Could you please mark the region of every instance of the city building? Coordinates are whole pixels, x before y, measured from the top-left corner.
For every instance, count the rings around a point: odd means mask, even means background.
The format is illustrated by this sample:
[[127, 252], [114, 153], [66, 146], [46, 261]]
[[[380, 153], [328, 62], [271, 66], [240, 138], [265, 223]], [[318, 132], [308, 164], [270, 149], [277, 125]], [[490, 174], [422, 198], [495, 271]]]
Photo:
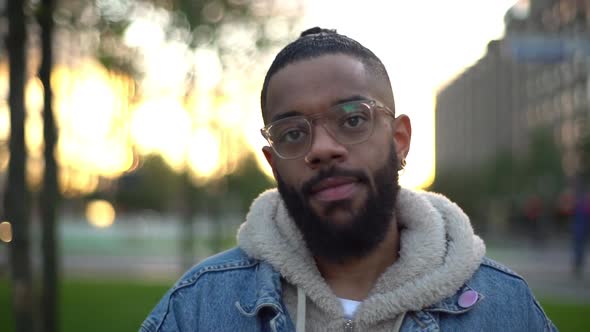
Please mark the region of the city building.
[[438, 92], [436, 106], [436, 172], [439, 176], [478, 168], [502, 155], [508, 154], [517, 159], [526, 154], [532, 132], [545, 128], [562, 152], [562, 165], [566, 175], [574, 175], [579, 163], [576, 152], [576, 146], [590, 124], [590, 86], [588, 81], [590, 73], [590, 0], [531, 0], [521, 2], [506, 13], [505, 17], [506, 33], [502, 39], [489, 42], [486, 55]]

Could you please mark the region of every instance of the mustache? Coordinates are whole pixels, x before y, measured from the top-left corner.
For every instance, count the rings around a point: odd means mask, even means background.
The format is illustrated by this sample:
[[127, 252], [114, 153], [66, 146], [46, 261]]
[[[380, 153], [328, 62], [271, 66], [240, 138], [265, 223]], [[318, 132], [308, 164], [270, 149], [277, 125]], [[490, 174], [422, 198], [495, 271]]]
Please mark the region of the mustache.
[[359, 170], [349, 170], [336, 167], [330, 167], [332, 168], [324, 169], [320, 170], [320, 172], [302, 185], [302, 192], [305, 197], [310, 196], [312, 188], [320, 182], [328, 178], [333, 177], [352, 177], [357, 178], [361, 182], [368, 183], [369, 179], [368, 175], [364, 172]]

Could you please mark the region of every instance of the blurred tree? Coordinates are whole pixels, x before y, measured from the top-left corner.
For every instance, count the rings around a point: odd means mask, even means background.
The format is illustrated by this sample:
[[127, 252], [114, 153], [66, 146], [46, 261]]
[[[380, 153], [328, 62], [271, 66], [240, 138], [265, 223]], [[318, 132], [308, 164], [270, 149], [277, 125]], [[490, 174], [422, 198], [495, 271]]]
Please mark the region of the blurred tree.
[[241, 213], [247, 212], [248, 209], [253, 200], [261, 193], [265, 190], [275, 186], [273, 181], [261, 171], [254, 156], [250, 153], [242, 162], [239, 168], [235, 173], [228, 175], [226, 179], [229, 192], [236, 200]]
[[[166, 38], [186, 45], [191, 49], [206, 46], [216, 49], [219, 53], [222, 64], [251, 62], [260, 50], [268, 48], [283, 42], [285, 38], [289, 38], [302, 11], [303, 1], [275, 0], [135, 0], [91, 0], [87, 1], [69, 0], [59, 0], [56, 15], [59, 27], [85, 39], [79, 47], [86, 47], [108, 69], [130, 74], [137, 79], [143, 74], [137, 50], [124, 41], [130, 25], [142, 19], [156, 21], [164, 30]], [[196, 73], [191, 71], [186, 78], [188, 82]]]
[[527, 182], [527, 189], [530, 191], [542, 191], [541, 195], [554, 195], [563, 188], [564, 182], [564, 172], [561, 162], [563, 154], [553, 138], [550, 128], [538, 128], [532, 132], [525, 167], [528, 171], [524, 174]]
[[[480, 196], [481, 196], [484, 186], [481, 174], [482, 170], [476, 169], [459, 169], [442, 173], [436, 175], [435, 181], [429, 189], [433, 191], [443, 193], [462, 207], [462, 208], [468, 215], [473, 216], [476, 214]], [[475, 219], [471, 221], [476, 225], [480, 220]]]
[[[182, 175], [182, 192], [179, 193], [179, 200], [181, 204], [182, 211], [183, 227], [180, 234], [180, 254], [181, 260], [180, 273], [183, 273], [194, 264], [194, 228], [193, 218], [194, 218], [197, 208], [195, 202], [203, 201], [203, 197], [204, 191], [199, 189], [192, 185], [188, 171], [185, 171]], [[207, 206], [200, 206], [201, 210]]]
[[[167, 37], [186, 43], [192, 50], [203, 45], [216, 49], [223, 66], [247, 66], [249, 62], [258, 55], [260, 50], [272, 46], [274, 42], [283, 41], [289, 34], [280, 37], [281, 17], [286, 18], [287, 31], [291, 31], [293, 20], [298, 16], [291, 13], [279, 11], [281, 1], [269, 0], [253, 1], [233, 0], [198, 1], [189, 0], [152, 0], [152, 4], [169, 12], [170, 22], [166, 27]], [[195, 213], [198, 209], [209, 215], [213, 214], [215, 218], [219, 217], [218, 210], [230, 210], [228, 198], [237, 200], [242, 210], [245, 203], [260, 192], [253, 193], [252, 190], [262, 190], [269, 182], [254, 165], [248, 160], [240, 166], [247, 166], [241, 173], [207, 183], [205, 187], [195, 188], [189, 176], [184, 176], [179, 195], [166, 197], [178, 197], [183, 222], [180, 234], [180, 255], [186, 268], [190, 263], [190, 256], [193, 251], [193, 224]], [[194, 89], [195, 78], [197, 74], [194, 67], [192, 72], [188, 73], [186, 89], [186, 95]], [[217, 219], [215, 226], [217, 238], [221, 240], [221, 221]], [[227, 188], [236, 188], [234, 192]], [[300, 7], [294, 11], [301, 11]]]
[[13, 241], [9, 246], [12, 277], [12, 301], [15, 318], [16, 331], [28, 332], [33, 330], [33, 302], [32, 279], [30, 249], [30, 200], [25, 178], [26, 160], [25, 135], [24, 123], [25, 119], [25, 91], [27, 54], [26, 53], [26, 21], [24, 12], [25, 0], [10, 0], [7, 5], [6, 11], [8, 19], [8, 32], [6, 43], [9, 59], [9, 97], [10, 119], [10, 156], [8, 172], [8, 178], [5, 195], [4, 208], [7, 219], [13, 224]]
[[506, 209], [516, 217], [517, 213], [522, 213], [522, 206], [524, 202], [516, 202], [537, 193], [544, 200], [556, 197], [563, 187], [565, 180], [563, 169], [561, 165], [561, 151], [554, 141], [550, 131], [546, 129], [537, 129], [531, 133], [530, 142], [527, 153], [520, 159], [508, 151], [501, 151], [493, 158], [479, 167], [467, 169], [460, 169], [442, 174], [437, 174], [436, 180], [431, 189], [445, 194], [460, 205], [472, 219], [473, 225], [485, 228], [488, 204], [494, 201], [504, 204]]
[[59, 260], [56, 239], [56, 221], [59, 197], [57, 177], [57, 165], [55, 155], [55, 148], [57, 140], [57, 133], [53, 108], [53, 94], [51, 84], [51, 73], [53, 66], [53, 36], [54, 26], [53, 15], [55, 7], [55, 0], [42, 0], [37, 9], [37, 20], [40, 26], [41, 40], [41, 62], [39, 70], [39, 77], [43, 87], [44, 97], [43, 112], [44, 148], [44, 158], [45, 166], [40, 200], [41, 210], [42, 281], [41, 286], [41, 299], [40, 304], [41, 322], [40, 326], [43, 331], [50, 332], [57, 331], [59, 326], [57, 310], [59, 306], [58, 293], [59, 295], [58, 268], [57, 264]]
[[[73, 36], [79, 35], [89, 37], [79, 41], [108, 69], [126, 73], [137, 79], [142, 78], [143, 72], [140, 51], [129, 44], [125, 39], [131, 25], [142, 20], [152, 20], [163, 28], [167, 39], [187, 46], [193, 50], [200, 47], [215, 49], [222, 65], [234, 68], [244, 68], [255, 63], [262, 50], [284, 42], [285, 38], [289, 38], [301, 11], [303, 2], [282, 0], [259, 0], [255, 1], [237, 0], [215, 0], [211, 1], [197, 0], [92, 0], [84, 2], [73, 0], [59, 0], [55, 16], [58, 22], [58, 28], [70, 31]], [[186, 74], [185, 96], [194, 93], [195, 76], [201, 75], [193, 65]], [[193, 123], [193, 126], [206, 126], [211, 124], [206, 123]], [[140, 85], [136, 97], [141, 99], [142, 90]], [[138, 195], [137, 200], [150, 196], [142, 193]], [[134, 181], [131, 174], [127, 180]], [[168, 199], [174, 196], [168, 196], [163, 199]]]
[[149, 155], [134, 172], [122, 176], [118, 181], [118, 188], [115, 197], [115, 202], [118, 208], [122, 210], [154, 210], [160, 212], [165, 212], [169, 207], [171, 197], [176, 197], [177, 193], [181, 191], [182, 176], [176, 173], [172, 170], [161, 156], [157, 155]]
[[512, 156], [510, 151], [500, 151], [491, 162], [484, 166], [482, 179], [485, 190], [489, 195], [496, 196], [498, 197], [508, 195], [513, 191], [516, 184], [515, 182], [516, 162]]

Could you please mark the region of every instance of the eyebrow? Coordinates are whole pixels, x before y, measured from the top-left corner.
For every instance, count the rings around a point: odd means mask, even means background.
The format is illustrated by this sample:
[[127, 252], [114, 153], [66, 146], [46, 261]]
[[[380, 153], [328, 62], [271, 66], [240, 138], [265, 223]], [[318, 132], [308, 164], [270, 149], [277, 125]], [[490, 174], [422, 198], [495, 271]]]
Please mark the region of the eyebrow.
[[[360, 95], [354, 95], [352, 96], [340, 99], [334, 102], [331, 106], [333, 106], [350, 102], [359, 101], [370, 100], [370, 98]], [[276, 115], [272, 117], [270, 123], [272, 123], [279, 120], [290, 117], [299, 116], [303, 115], [303, 113], [299, 111], [286, 111], [288, 112], [281, 113]]]
[[332, 106], [333, 106], [345, 103], [359, 101], [365, 101], [370, 100], [372, 99], [365, 96], [359, 95], [355, 95], [353, 96], [337, 100]]
[[286, 118], [291, 117], [303, 115], [303, 113], [298, 111], [289, 111], [284, 113], [278, 114], [272, 117], [270, 123]]

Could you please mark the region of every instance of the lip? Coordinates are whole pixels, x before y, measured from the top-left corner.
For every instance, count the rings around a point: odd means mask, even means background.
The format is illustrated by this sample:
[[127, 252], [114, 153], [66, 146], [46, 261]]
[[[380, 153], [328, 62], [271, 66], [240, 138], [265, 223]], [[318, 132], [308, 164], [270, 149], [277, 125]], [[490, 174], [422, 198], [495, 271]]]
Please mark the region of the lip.
[[331, 177], [321, 181], [312, 187], [311, 192], [313, 198], [319, 201], [330, 202], [342, 200], [350, 198], [358, 189], [358, 179], [350, 177]]

